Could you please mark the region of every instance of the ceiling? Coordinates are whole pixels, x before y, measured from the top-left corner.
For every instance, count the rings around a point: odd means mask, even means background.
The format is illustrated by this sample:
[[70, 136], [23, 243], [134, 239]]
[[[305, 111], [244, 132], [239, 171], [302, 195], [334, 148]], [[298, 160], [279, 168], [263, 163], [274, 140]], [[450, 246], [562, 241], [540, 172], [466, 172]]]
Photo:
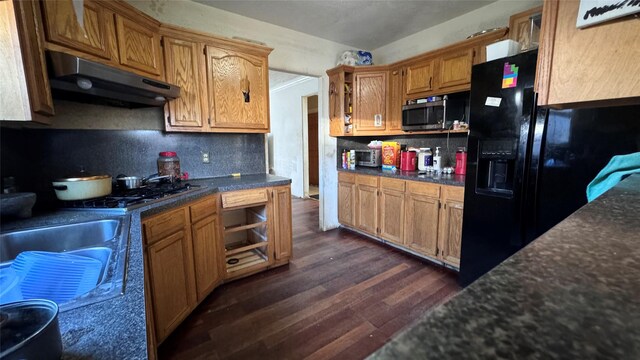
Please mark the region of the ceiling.
[[286, 0], [275, 1], [271, 0], [245, 0], [239, 1], [195, 0], [196, 2], [322, 38], [351, 46], [357, 49], [372, 50], [417, 32], [436, 25], [496, 1], [496, 0], [407, 0], [366, 1], [362, 0], [340, 1]]

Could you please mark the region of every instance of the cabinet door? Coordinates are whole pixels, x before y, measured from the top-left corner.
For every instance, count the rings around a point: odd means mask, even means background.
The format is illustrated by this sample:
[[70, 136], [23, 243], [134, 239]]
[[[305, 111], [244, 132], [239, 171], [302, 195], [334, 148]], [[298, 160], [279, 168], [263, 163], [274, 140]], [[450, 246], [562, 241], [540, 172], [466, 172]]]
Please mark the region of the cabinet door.
[[275, 260], [281, 260], [290, 258], [292, 254], [292, 224], [291, 220], [292, 216], [290, 186], [278, 187], [272, 190], [273, 212], [273, 219], [275, 254]]
[[385, 131], [386, 127], [386, 102], [387, 72], [376, 72], [374, 73], [355, 73], [355, 95], [354, 120], [356, 133]]
[[122, 65], [154, 75], [158, 76], [162, 74], [162, 67], [160, 39], [159, 33], [149, 26], [144, 25], [117, 14], [116, 15], [116, 28], [120, 61]]
[[474, 52], [474, 48], [470, 48], [459, 51], [446, 54], [441, 57], [439, 63], [439, 76], [438, 87], [441, 88], [464, 85], [470, 85], [471, 77], [471, 70], [473, 62]]
[[209, 111], [211, 126], [217, 128], [259, 130], [269, 130], [268, 77], [267, 59], [230, 50], [206, 46], [207, 60]]
[[340, 71], [332, 74], [329, 77], [329, 105], [330, 127], [330, 136], [343, 136], [345, 124], [344, 121], [344, 72]]
[[410, 65], [406, 66], [406, 73], [405, 82], [406, 86], [405, 90], [405, 94], [408, 98], [410, 95], [429, 91], [433, 90], [433, 67], [434, 63], [432, 59], [431, 60], [423, 61]]
[[218, 220], [216, 215], [211, 215], [193, 224], [191, 228], [192, 230], [193, 254], [195, 273], [195, 278], [197, 297], [198, 302], [202, 301], [214, 288], [222, 280], [221, 263], [224, 260], [221, 253], [221, 243], [219, 236]]
[[75, 12], [72, 0], [60, 0], [56, 1], [43, 1], [45, 20], [45, 27], [48, 40], [54, 43], [64, 46], [106, 59], [111, 59], [109, 48], [109, 34], [108, 30], [110, 26], [109, 22], [113, 22], [112, 13], [108, 11], [95, 1], [87, 0], [83, 1], [83, 24], [81, 25]]
[[400, 131], [402, 124], [403, 86], [403, 72], [402, 68], [396, 68], [391, 70], [390, 69], [389, 82], [387, 124], [387, 130], [392, 131]]
[[201, 131], [208, 127], [205, 102], [206, 93], [206, 83], [204, 57], [202, 53], [204, 44], [168, 37], [163, 37], [164, 44], [163, 48], [166, 82], [180, 86], [180, 97], [167, 103], [166, 108], [166, 130], [172, 129]]
[[378, 206], [377, 201], [378, 197], [377, 195], [378, 191], [377, 187], [361, 184], [356, 184], [356, 227], [366, 232], [374, 235], [377, 234], [377, 222], [378, 216], [377, 212]]
[[189, 235], [185, 230], [181, 230], [148, 247], [147, 252], [149, 266], [150, 284], [151, 289], [156, 335], [159, 343], [188, 315], [196, 302], [193, 281], [193, 265], [191, 256], [192, 252]]
[[380, 237], [398, 244], [403, 244], [404, 227], [405, 197], [404, 192], [386, 189], [380, 189]]
[[355, 188], [355, 184], [346, 182], [338, 182], [338, 217], [339, 223], [350, 226], [355, 226], [355, 194], [356, 190]]
[[423, 254], [434, 257], [437, 256], [439, 208], [440, 204], [439, 199], [422, 195], [408, 194], [406, 198], [405, 223], [405, 233], [404, 242], [406, 246]]
[[537, 47], [539, 35], [539, 28], [534, 28], [533, 35], [531, 29], [531, 16], [542, 14], [542, 6], [541, 6], [519, 13], [515, 14], [510, 17], [509, 24], [509, 39], [516, 41], [520, 44], [520, 52], [525, 51]]
[[[20, 44], [20, 48], [22, 55], [22, 63], [24, 67], [24, 73], [27, 86], [29, 102], [31, 111], [46, 116], [54, 115], [54, 110], [45, 57], [43, 33], [40, 25], [41, 17], [39, 3], [36, 1], [29, 1], [24, 0], [11, 3], [15, 7], [16, 23]], [[48, 120], [39, 120], [37, 121], [48, 123]], [[8, 9], [12, 6], [6, 5]]]
[[539, 94], [538, 105], [560, 108], [567, 108], [638, 104], [640, 100], [640, 82], [637, 77], [640, 72], [639, 50], [640, 38], [640, 21], [628, 17], [580, 29], [576, 28], [576, 22], [580, 1], [545, 0], [542, 19], [541, 34], [535, 89]]
[[442, 260], [454, 266], [459, 267], [460, 263], [463, 207], [463, 203], [458, 201], [446, 199], [442, 208], [441, 223], [441, 234], [440, 249]]

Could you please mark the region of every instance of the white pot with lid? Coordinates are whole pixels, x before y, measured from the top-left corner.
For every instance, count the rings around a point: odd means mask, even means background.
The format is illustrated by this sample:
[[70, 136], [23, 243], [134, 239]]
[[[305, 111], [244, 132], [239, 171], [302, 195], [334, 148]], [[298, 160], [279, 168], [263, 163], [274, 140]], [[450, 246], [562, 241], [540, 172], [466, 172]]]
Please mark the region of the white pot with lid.
[[112, 190], [112, 179], [110, 175], [105, 175], [89, 176], [86, 175], [82, 176], [57, 179], [52, 182], [57, 198], [64, 201], [82, 200], [101, 197], [111, 194]]

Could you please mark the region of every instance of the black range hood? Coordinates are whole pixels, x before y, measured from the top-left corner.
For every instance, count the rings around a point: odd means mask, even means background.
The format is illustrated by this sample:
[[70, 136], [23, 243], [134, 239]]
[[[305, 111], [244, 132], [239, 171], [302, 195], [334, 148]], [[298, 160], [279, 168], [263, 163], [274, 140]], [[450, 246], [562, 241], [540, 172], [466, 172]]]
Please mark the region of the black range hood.
[[48, 51], [49, 69], [50, 82], [54, 98], [75, 101], [134, 108], [140, 107], [163, 106], [167, 100], [171, 100], [180, 96], [180, 88], [177, 86], [105, 65], [60, 52]]

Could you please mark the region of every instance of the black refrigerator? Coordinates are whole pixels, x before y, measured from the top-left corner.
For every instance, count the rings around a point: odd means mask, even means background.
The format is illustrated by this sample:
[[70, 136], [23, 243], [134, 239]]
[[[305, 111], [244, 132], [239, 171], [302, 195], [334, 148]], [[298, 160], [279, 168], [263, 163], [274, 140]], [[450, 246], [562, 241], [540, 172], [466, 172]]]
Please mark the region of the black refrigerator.
[[519, 250], [585, 204], [587, 185], [608, 162], [612, 156], [640, 151], [640, 106], [633, 106], [563, 110], [553, 110], [536, 107], [537, 96], [533, 89], [534, 85], [537, 51], [531, 51], [511, 57], [496, 60], [473, 66], [470, 99], [470, 126], [463, 220], [461, 261], [459, 279], [461, 285], [466, 286]]

